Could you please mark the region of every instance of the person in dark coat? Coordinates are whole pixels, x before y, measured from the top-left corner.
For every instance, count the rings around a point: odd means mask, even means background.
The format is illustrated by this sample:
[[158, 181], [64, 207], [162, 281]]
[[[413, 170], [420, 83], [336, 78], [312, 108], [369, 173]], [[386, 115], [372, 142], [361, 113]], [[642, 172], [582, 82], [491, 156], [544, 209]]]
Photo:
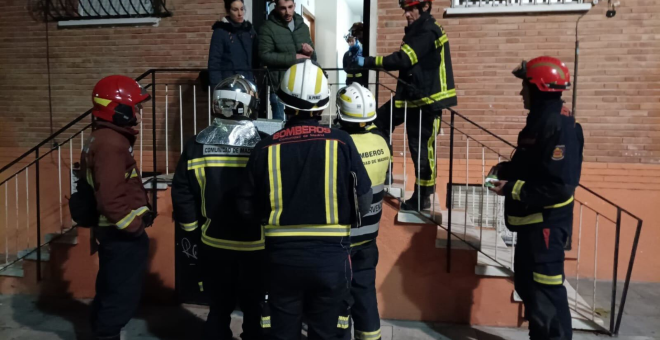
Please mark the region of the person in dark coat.
[[245, 8], [243, 0], [225, 0], [225, 8], [228, 15], [213, 25], [213, 33], [210, 46], [208, 62], [209, 76], [209, 82], [212, 90], [222, 80], [237, 74], [243, 75], [249, 81], [256, 83], [255, 76], [251, 70], [255, 68], [253, 62], [253, 56], [257, 55], [256, 49], [257, 47], [256, 41], [257, 35], [251, 22], [245, 20]]

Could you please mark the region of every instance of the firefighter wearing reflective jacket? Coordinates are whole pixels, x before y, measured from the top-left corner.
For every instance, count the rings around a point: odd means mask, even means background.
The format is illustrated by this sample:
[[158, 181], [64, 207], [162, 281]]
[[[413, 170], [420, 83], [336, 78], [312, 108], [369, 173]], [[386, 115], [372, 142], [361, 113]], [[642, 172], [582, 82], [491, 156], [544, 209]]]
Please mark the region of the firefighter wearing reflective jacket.
[[[393, 103], [389, 102], [378, 109], [378, 117], [374, 123], [388, 138], [392, 127], [406, 122], [408, 145], [415, 167], [416, 185], [412, 197], [405, 202], [403, 209], [418, 210], [428, 209], [431, 204], [430, 196], [434, 191], [436, 180], [435, 137], [439, 131], [442, 109], [458, 105], [454, 83], [450, 51], [447, 35], [438, 22], [431, 16], [432, 0], [400, 0], [400, 5], [403, 9], [408, 23], [400, 50], [388, 56], [357, 58], [357, 65], [369, 68], [380, 68], [399, 71], [399, 78]], [[390, 106], [393, 105], [393, 112], [390, 118]]]
[[97, 210], [100, 215], [98, 225], [93, 227], [93, 234], [98, 244], [99, 268], [96, 284], [96, 295], [92, 304], [91, 320], [93, 332], [98, 339], [120, 339], [121, 329], [130, 321], [138, 306], [141, 294], [143, 278], [147, 268], [149, 240], [144, 228], [150, 227], [154, 219], [136, 162], [133, 156], [133, 146], [138, 133], [133, 127], [139, 124], [141, 103], [150, 99], [149, 94], [134, 80], [128, 77], [115, 75], [104, 78], [97, 83], [93, 91], [93, 131], [84, 148], [81, 157], [81, 172], [86, 178], [88, 184], [93, 188], [97, 206]]
[[364, 26], [362, 22], [356, 22], [351, 27], [348, 34], [344, 37], [349, 46], [349, 50], [344, 54], [343, 61], [343, 65], [347, 76], [346, 85], [350, 85], [356, 82], [364, 86], [368, 86], [368, 70], [360, 71], [356, 70], [355, 65], [353, 62], [356, 58], [363, 56], [363, 36]]
[[303, 316], [308, 325], [309, 339], [342, 339], [349, 329], [351, 264], [350, 259], [350, 226], [359, 220], [358, 209], [366, 216], [372, 201], [371, 183], [354, 143], [348, 133], [319, 125], [321, 114], [330, 103], [328, 81], [322, 69], [309, 60], [294, 65], [284, 73], [277, 95], [284, 104], [288, 120], [284, 128], [263, 140], [255, 147], [247, 166], [246, 189], [240, 190], [239, 211], [247, 218], [251, 216], [260, 219], [265, 227], [268, 299], [264, 306], [262, 325], [268, 332], [267, 339], [289, 340], [300, 338]]
[[580, 179], [583, 147], [583, 135], [581, 126], [571, 116], [562, 114], [563, 103], [561, 99], [562, 92], [570, 88], [570, 77], [568, 68], [558, 59], [549, 57], [539, 57], [523, 63], [514, 71], [514, 75], [522, 80], [524, 106], [529, 110], [526, 125], [518, 137], [518, 147], [511, 161], [497, 165], [490, 173], [499, 179], [491, 190], [505, 197], [505, 220], [507, 228], [517, 233], [517, 246], [515, 250], [515, 288], [523, 300], [530, 331], [530, 338], [534, 340], [560, 339], [564, 340], [572, 338], [571, 318], [564, 281], [564, 247], [572, 231], [574, 193]]
[[351, 312], [354, 323], [355, 340], [376, 340], [381, 339], [380, 321], [375, 287], [376, 271], [379, 255], [376, 242], [382, 210], [385, 180], [391, 158], [389, 147], [385, 139], [376, 127], [370, 123], [376, 118], [376, 104], [373, 94], [367, 89], [356, 83], [338, 91], [336, 103], [338, 108], [341, 129], [349, 133], [354, 141], [363, 163], [371, 180], [373, 196], [369, 212], [361, 218], [361, 226], [351, 229], [351, 257], [353, 269], [351, 292], [354, 302]]
[[250, 224], [240, 218], [235, 209], [236, 192], [252, 150], [262, 137], [249, 117], [257, 111], [258, 98], [256, 86], [238, 74], [217, 84], [213, 94], [213, 104], [214, 120], [212, 124], [186, 143], [173, 179], [172, 196], [175, 219], [179, 227], [201, 239], [201, 255], [202, 271], [200, 286], [210, 299], [210, 311], [203, 330], [203, 339], [233, 339], [230, 327], [231, 315], [238, 302], [244, 315], [242, 340], [263, 339], [260, 324], [260, 304], [263, 298], [262, 271], [264, 236], [258, 223]]

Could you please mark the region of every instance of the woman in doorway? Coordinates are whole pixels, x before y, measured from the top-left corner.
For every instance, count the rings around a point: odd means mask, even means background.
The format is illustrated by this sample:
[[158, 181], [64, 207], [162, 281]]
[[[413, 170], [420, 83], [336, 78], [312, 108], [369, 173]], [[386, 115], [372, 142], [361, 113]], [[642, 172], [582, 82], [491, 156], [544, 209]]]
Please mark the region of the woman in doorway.
[[224, 0], [227, 16], [213, 25], [213, 33], [210, 46], [208, 64], [210, 85], [212, 89], [222, 80], [234, 75], [240, 74], [250, 81], [256, 84], [256, 80], [251, 70], [253, 68], [253, 56], [257, 56], [256, 49], [256, 32], [250, 22], [245, 19], [245, 6], [243, 0]]

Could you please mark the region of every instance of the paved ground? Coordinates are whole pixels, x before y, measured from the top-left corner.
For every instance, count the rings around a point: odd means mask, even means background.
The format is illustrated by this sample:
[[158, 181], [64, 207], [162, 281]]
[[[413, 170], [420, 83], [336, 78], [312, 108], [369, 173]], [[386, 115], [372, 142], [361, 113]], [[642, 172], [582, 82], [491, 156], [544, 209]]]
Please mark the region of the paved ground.
[[[88, 316], [88, 307], [86, 302], [71, 300], [54, 300], [40, 301], [33, 297], [25, 296], [0, 296], [0, 339], [7, 340], [85, 340], [90, 338], [90, 331], [87, 320]], [[183, 340], [198, 339], [200, 329], [207, 312], [206, 308], [194, 306], [173, 307], [169, 306], [145, 306], [126, 328], [126, 339], [145, 340], [165, 339], [170, 340]], [[382, 325], [383, 340], [427, 340], [431, 339], [476, 340], [527, 340], [526, 330], [489, 327], [473, 327], [469, 326], [383, 320]], [[624, 328], [628, 333], [624, 332], [618, 339], [631, 340], [643, 340], [660, 339], [654, 334], [660, 334], [657, 315], [652, 321], [647, 315], [641, 318], [630, 315], [624, 323]], [[586, 340], [607, 339], [607, 336], [579, 332], [575, 334], [574, 340]], [[241, 316], [237, 313], [233, 318], [233, 326], [236, 335], [240, 333]], [[641, 305], [630, 309], [635, 313], [647, 313], [651, 307]], [[647, 325], [639, 329], [638, 324]]]

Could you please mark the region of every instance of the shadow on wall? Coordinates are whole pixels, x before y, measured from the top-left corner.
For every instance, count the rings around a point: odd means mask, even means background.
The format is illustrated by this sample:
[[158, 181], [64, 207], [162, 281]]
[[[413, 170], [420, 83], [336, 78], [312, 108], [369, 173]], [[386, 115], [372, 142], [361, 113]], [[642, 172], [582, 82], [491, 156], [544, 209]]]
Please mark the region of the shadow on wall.
[[[84, 248], [85, 252], [74, 252], [78, 254], [90, 254], [87, 239], [83, 236], [77, 246], [54, 244], [51, 251], [51, 260], [42, 284], [44, 288], [34, 303], [34, 309], [26, 310], [25, 306], [30, 306], [31, 297], [23, 296], [12, 296], [12, 304], [15, 322], [25, 328], [35, 331], [48, 332], [66, 340], [91, 338], [92, 332], [89, 319], [91, 301], [75, 299], [71, 293], [76, 285], [75, 279], [67, 281], [67, 267], [82, 262], [70, 257], [76, 255], [71, 251], [77, 247]], [[174, 290], [163, 285], [163, 281], [158, 274], [148, 273], [145, 279], [144, 287], [149, 287], [148, 291], [143, 291], [143, 303], [127, 328], [131, 328], [131, 333], [148, 334], [157, 338], [178, 339], [200, 339], [203, 321], [200, 317], [174, 303]], [[149, 260], [151, 265], [158, 248], [157, 240], [151, 239]], [[86, 280], [83, 276], [96, 276], [96, 265], [88, 271], [76, 270], [81, 273], [77, 279]], [[149, 304], [145, 305], [146, 300]]]

